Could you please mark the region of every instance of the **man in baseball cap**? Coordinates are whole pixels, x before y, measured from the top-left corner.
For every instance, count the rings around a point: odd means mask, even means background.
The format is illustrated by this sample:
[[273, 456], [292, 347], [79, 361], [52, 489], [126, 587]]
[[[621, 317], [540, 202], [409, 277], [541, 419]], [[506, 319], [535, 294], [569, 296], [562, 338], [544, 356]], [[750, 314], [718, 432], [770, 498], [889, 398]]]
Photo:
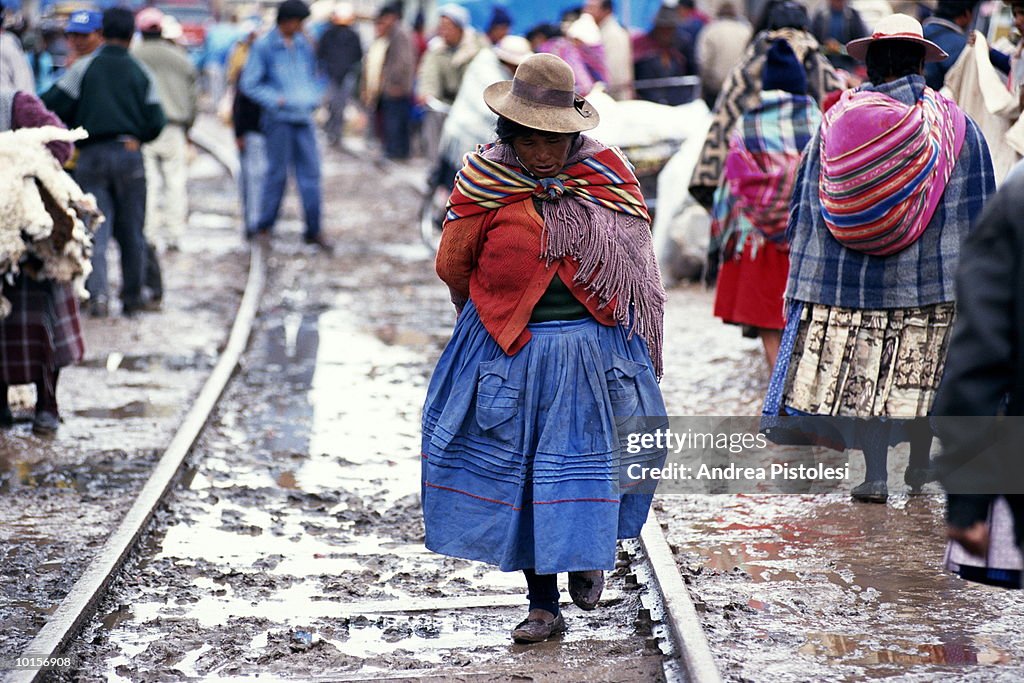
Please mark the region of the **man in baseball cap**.
[[71, 53], [68, 58], [68, 65], [74, 61], [93, 53], [102, 43], [102, 15], [99, 11], [87, 10], [81, 10], [71, 13], [65, 31], [66, 36], [71, 47]]

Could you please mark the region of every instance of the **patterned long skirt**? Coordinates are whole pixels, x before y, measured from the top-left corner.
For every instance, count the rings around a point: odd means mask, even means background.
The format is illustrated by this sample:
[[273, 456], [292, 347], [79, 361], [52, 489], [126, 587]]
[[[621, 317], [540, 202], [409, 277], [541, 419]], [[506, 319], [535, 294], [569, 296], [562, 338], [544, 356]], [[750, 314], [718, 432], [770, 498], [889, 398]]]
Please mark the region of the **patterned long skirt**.
[[432, 377], [423, 414], [422, 459], [422, 495], [427, 547], [437, 553], [494, 564], [506, 571], [532, 568], [541, 574], [614, 568], [616, 539], [637, 537], [646, 518], [652, 496], [648, 494], [626, 493], [620, 485], [621, 444], [617, 428], [637, 416], [665, 416], [665, 409], [645, 342], [638, 337], [629, 338], [622, 326], [606, 327], [591, 319], [530, 324], [531, 339], [519, 353], [508, 357], [486, 332], [471, 301], [464, 309]]
[[[858, 423], [868, 418], [905, 420], [928, 415], [941, 379], [955, 315], [954, 303], [942, 303], [918, 308], [865, 310], [796, 302], [790, 310], [765, 402], [762, 425], [775, 441], [798, 439], [800, 431], [814, 442], [838, 448], [862, 448]], [[893, 443], [907, 439], [903, 430], [893, 430]], [[816, 416], [803, 420], [776, 420], [777, 416]], [[833, 418], [825, 422], [815, 419], [821, 415]]]
[[12, 304], [12, 311], [9, 316], [0, 320], [0, 382], [8, 385], [27, 384], [46, 380], [56, 369], [78, 362], [84, 355], [84, 345], [80, 326], [78, 302], [71, 285], [46, 280], [39, 281], [19, 275], [12, 284], [3, 284], [3, 294]]

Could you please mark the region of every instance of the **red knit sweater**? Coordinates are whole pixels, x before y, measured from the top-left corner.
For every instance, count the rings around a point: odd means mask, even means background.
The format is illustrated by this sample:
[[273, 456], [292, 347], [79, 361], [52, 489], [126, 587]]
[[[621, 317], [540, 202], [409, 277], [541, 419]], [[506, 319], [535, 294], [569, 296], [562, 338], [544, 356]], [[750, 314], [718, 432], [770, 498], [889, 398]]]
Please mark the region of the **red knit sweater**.
[[614, 302], [598, 309], [599, 302], [574, 280], [579, 266], [572, 258], [566, 258], [547, 264], [540, 258], [543, 221], [530, 199], [507, 205], [495, 211], [452, 221], [446, 224], [436, 260], [436, 272], [451, 290], [453, 302], [460, 307], [468, 299], [472, 299], [485, 329], [508, 356], [517, 353], [532, 338], [527, 327], [534, 308], [556, 274], [599, 323], [614, 327]]

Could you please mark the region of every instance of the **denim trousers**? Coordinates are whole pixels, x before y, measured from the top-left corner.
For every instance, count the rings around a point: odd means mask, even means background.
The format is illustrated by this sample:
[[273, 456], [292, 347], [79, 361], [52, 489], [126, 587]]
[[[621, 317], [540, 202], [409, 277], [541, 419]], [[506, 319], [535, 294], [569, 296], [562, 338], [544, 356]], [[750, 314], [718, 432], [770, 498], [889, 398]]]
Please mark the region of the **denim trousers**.
[[146, 211], [146, 180], [142, 153], [138, 150], [129, 151], [121, 141], [103, 141], [81, 147], [73, 176], [84, 191], [95, 196], [98, 207], [105, 217], [93, 236], [94, 249], [92, 257], [93, 270], [85, 285], [93, 298], [106, 298], [108, 294], [107, 250], [111, 235], [117, 241], [120, 251], [122, 274], [122, 286], [121, 297], [124, 304], [134, 306], [142, 303], [142, 291], [146, 265], [147, 249], [143, 231]]
[[262, 127], [265, 139], [267, 170], [263, 186], [263, 192], [257, 230], [266, 231], [271, 230], [278, 216], [286, 185], [288, 168], [292, 168], [303, 208], [305, 223], [305, 238], [312, 238], [319, 235], [321, 228], [320, 162], [315, 136], [315, 129], [312, 121], [298, 123], [278, 120], [265, 115]]
[[329, 144], [338, 144], [343, 136], [344, 120], [344, 113], [356, 84], [356, 73], [350, 73], [346, 78], [339, 82], [332, 79], [328, 81], [326, 99], [328, 118], [323, 127]]
[[239, 185], [242, 207], [242, 214], [245, 231], [250, 234], [256, 232], [259, 220], [261, 207], [260, 202], [267, 167], [265, 138], [261, 132], [248, 132], [243, 135], [243, 148], [240, 152], [240, 172]]

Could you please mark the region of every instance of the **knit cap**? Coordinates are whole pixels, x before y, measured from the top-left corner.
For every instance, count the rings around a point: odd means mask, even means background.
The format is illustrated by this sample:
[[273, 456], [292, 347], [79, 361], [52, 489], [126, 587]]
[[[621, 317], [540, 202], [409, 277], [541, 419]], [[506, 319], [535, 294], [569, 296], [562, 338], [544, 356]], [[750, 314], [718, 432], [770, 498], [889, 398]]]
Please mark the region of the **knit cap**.
[[780, 39], [773, 42], [767, 53], [762, 74], [762, 90], [781, 90], [794, 94], [803, 95], [807, 94], [807, 81], [805, 69], [800, 63], [788, 42]]

